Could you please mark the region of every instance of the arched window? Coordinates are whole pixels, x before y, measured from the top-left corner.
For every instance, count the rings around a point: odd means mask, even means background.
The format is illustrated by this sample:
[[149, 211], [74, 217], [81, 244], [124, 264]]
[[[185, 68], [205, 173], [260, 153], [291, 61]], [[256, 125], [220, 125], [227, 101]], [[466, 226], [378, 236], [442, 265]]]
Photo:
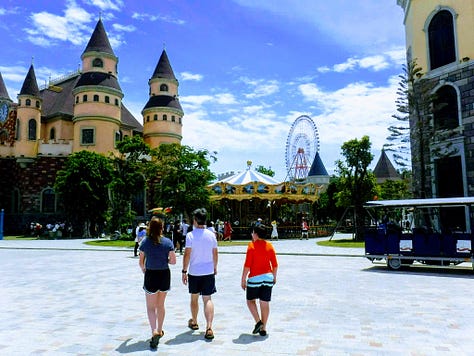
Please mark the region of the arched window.
[[155, 121], [159, 120], [158, 119], [158, 115], [156, 114], [154, 114], [153, 119]]
[[442, 10], [433, 17], [428, 27], [428, 34], [430, 58], [430, 63], [431, 69], [435, 69], [455, 61], [456, 60], [454, 30], [453, 15], [448, 10]]
[[115, 144], [116, 144], [121, 141], [122, 141], [122, 132], [120, 131], [116, 131], [115, 134]]
[[31, 140], [36, 140], [37, 138], [37, 123], [35, 119], [30, 119], [28, 123], [28, 139]]
[[37, 101], [35, 103], [36, 108], [40, 108], [40, 103], [41, 102]]
[[99, 100], [99, 95], [95, 94], [93, 97], [93, 101], [95, 102], [98, 102]]
[[173, 114], [171, 117], [171, 121], [173, 122], [177, 121], [175, 119], [175, 117]]
[[449, 85], [445, 85], [438, 89], [435, 96], [433, 103], [433, 108], [434, 126], [436, 130], [453, 129], [459, 126], [457, 92], [456, 92], [455, 88]]
[[50, 140], [54, 140], [56, 138], [55, 135], [55, 129], [54, 127], [50, 129], [50, 133], [49, 138]]
[[161, 84], [160, 87], [160, 91], [165, 92], [169, 91], [168, 90], [168, 86], [165, 84]]
[[101, 68], [103, 67], [103, 63], [102, 59], [98, 58], [95, 58], [93, 61], [92, 65], [94, 66], [92, 67], [101, 67]]
[[163, 121], [167, 121], [167, 116], [165, 113], [163, 116]]
[[56, 210], [56, 195], [53, 189], [49, 188], [45, 188], [47, 189], [44, 189], [41, 195], [41, 211], [44, 213], [54, 213]]
[[105, 103], [110, 103], [110, 97], [109, 96], [105, 96]]
[[115, 106], [119, 106], [119, 101], [116, 97], [115, 102]]
[[31, 106], [31, 99], [26, 99], [25, 104], [27, 106]]
[[87, 102], [88, 99], [87, 94], [84, 94], [83, 97], [83, 102]]
[[79, 96], [76, 96], [75, 104], [76, 102], [76, 104], [79, 103]]

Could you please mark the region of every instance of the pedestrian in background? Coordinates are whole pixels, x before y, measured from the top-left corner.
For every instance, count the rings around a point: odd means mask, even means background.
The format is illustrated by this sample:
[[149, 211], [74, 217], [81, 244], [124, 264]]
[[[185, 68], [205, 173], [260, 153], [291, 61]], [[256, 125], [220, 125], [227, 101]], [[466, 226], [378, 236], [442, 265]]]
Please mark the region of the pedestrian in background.
[[147, 314], [152, 333], [152, 337], [150, 343], [150, 348], [156, 348], [160, 338], [164, 335], [163, 326], [165, 315], [165, 299], [170, 288], [171, 272], [170, 274], [169, 264], [176, 264], [176, 257], [173, 244], [171, 240], [163, 237], [164, 221], [155, 217], [149, 223], [148, 233], [139, 246], [140, 254], [139, 261], [139, 265], [144, 274], [144, 281], [143, 288], [145, 292], [146, 300]]
[[[254, 334], [267, 335], [266, 327], [270, 311], [270, 304], [273, 286], [276, 282], [278, 264], [275, 251], [273, 246], [270, 242], [266, 241], [268, 228], [264, 225], [260, 224], [253, 227], [252, 234], [252, 240], [248, 245], [241, 280], [241, 288], [246, 291], [247, 306], [256, 324], [252, 332]], [[256, 302], [257, 298], [259, 301], [260, 313]]]

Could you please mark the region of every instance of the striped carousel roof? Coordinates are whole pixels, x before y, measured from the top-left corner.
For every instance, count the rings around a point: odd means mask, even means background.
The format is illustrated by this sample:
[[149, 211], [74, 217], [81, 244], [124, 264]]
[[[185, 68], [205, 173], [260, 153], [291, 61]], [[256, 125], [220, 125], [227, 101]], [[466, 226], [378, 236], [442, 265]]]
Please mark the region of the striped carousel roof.
[[234, 185], [242, 185], [253, 182], [257, 182], [267, 184], [277, 184], [281, 183], [272, 177], [253, 170], [252, 171], [250, 167], [246, 170], [221, 180], [217, 183], [226, 183]]

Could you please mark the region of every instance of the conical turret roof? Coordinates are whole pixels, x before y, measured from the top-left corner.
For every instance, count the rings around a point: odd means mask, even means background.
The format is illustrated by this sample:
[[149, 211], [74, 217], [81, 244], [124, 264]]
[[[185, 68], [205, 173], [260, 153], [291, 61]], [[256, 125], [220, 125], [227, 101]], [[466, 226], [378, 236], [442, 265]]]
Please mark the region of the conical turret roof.
[[115, 55], [111, 46], [107, 35], [101, 19], [99, 19], [94, 30], [92, 35], [83, 53], [94, 51], [98, 52], [102, 52], [111, 54], [115, 56]]
[[176, 80], [176, 78], [172, 69], [167, 55], [165, 50], [164, 49], [160, 57], [157, 65], [152, 76], [152, 78], [162, 78]]
[[2, 76], [0, 72], [0, 99], [6, 99], [10, 101], [11, 101]]
[[19, 95], [24, 95], [39, 96], [40, 92], [38, 87], [34, 69], [33, 64], [31, 64], [31, 65], [21, 89]]
[[399, 174], [394, 167], [384, 150], [382, 149], [380, 157], [375, 167], [373, 172], [377, 180], [385, 180], [389, 179], [393, 180], [397, 180], [401, 179]]
[[320, 157], [319, 152], [316, 152], [316, 154], [310, 169], [308, 176], [328, 176], [327, 170], [326, 169]]

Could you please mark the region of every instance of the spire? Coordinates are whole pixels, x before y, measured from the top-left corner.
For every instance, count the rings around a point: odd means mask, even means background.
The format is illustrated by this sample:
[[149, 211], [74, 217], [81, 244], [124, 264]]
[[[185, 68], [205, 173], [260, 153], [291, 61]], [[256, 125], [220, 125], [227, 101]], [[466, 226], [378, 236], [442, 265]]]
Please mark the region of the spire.
[[152, 78], [163, 78], [167, 79], [176, 80], [176, 78], [172, 69], [167, 55], [165, 50], [163, 49], [162, 53], [160, 57], [157, 65], [154, 71]]
[[308, 176], [328, 176], [327, 170], [326, 169], [320, 157], [319, 152], [316, 152], [316, 154], [310, 169]]
[[380, 157], [375, 167], [373, 172], [378, 181], [383, 181], [388, 179], [395, 180], [400, 180], [400, 176], [394, 167], [387, 155], [384, 149], [382, 149]]
[[6, 99], [10, 101], [12, 101], [11, 100], [8, 93], [2, 76], [0, 72], [0, 99]]
[[28, 72], [24, 82], [20, 91], [19, 95], [28, 95], [35, 96], [39, 97], [40, 95], [39, 89], [37, 83], [34, 69], [33, 64], [31, 64]]
[[99, 19], [94, 30], [92, 35], [83, 53], [94, 51], [99, 52], [103, 52], [108, 53], [115, 56], [115, 55], [111, 46], [107, 35], [101, 19]]

